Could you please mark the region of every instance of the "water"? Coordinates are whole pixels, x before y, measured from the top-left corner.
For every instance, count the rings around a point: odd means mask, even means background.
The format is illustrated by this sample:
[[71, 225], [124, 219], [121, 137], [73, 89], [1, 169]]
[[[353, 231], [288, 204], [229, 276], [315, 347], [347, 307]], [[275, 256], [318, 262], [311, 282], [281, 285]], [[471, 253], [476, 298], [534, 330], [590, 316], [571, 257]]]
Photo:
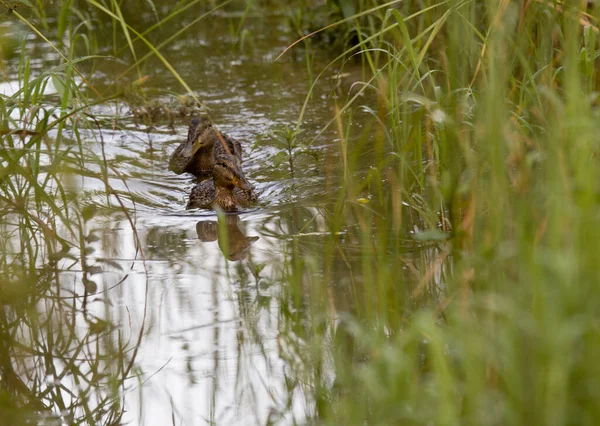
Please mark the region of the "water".
[[[333, 196], [323, 190], [323, 179], [316, 172], [292, 179], [288, 170], [275, 170], [269, 160], [277, 151], [266, 141], [254, 147], [255, 140], [278, 124], [293, 126], [309, 86], [306, 64], [285, 60], [280, 64], [271, 61], [291, 37], [280, 16], [250, 17], [246, 24], [256, 36], [251, 52], [239, 52], [226, 32], [230, 15], [222, 13], [189, 33], [169, 49], [168, 59], [210, 110], [212, 118], [222, 131], [242, 141], [244, 148], [244, 171], [261, 195], [259, 207], [225, 219], [228, 237], [219, 234], [216, 214], [208, 211], [186, 212], [183, 207], [194, 180], [190, 175], [176, 176], [167, 169], [168, 156], [185, 137], [187, 130], [185, 123], [176, 123], [174, 135], [165, 126], [147, 130], [132, 123], [117, 131], [103, 128], [106, 153], [109, 159], [119, 158], [117, 167], [135, 198], [135, 227], [144, 253], [136, 253], [135, 238], [128, 220], [109, 220], [93, 225], [108, 230], [108, 248], [99, 242], [95, 255], [118, 262], [129, 275], [121, 284], [122, 274], [104, 273], [98, 283], [111, 301], [110, 318], [120, 318], [131, 336], [142, 335], [135, 361], [143, 385], [127, 394], [125, 400], [127, 411], [122, 422], [149, 425], [168, 425], [174, 416], [178, 424], [265, 424], [281, 415], [283, 425], [305, 420], [307, 407], [304, 395], [298, 395], [291, 404], [285, 383], [286, 363], [280, 356], [281, 345], [278, 339], [281, 332], [278, 295], [281, 290], [275, 281], [281, 274], [287, 235], [298, 231], [291, 228], [298, 198], [318, 200]], [[325, 85], [307, 118], [314, 134], [325, 120], [316, 111], [329, 110]], [[180, 90], [167, 73], [152, 78], [164, 78], [164, 89]], [[319, 209], [314, 209], [310, 230], [317, 229]], [[268, 37], [260, 34], [267, 26], [271, 31]], [[119, 188], [119, 181], [111, 180], [113, 186]]]
[[[320, 308], [312, 314], [335, 326], [340, 314], [353, 312], [364, 280], [354, 267], [364, 261], [364, 245], [356, 231], [361, 221], [350, 221], [332, 234], [331, 215], [340, 190], [338, 135], [334, 128], [320, 132], [331, 118], [339, 83], [336, 67], [326, 71], [313, 93], [305, 117], [301, 139], [311, 142], [317, 156], [299, 157], [293, 174], [285, 161], [276, 168], [273, 160], [279, 151], [268, 132], [283, 126], [294, 127], [313, 78], [331, 59], [324, 49], [311, 51], [310, 75], [301, 45], [278, 62], [272, 60], [295, 38], [282, 11], [246, 16], [244, 25], [249, 35], [244, 49], [231, 34], [230, 25], [242, 16], [241, 10], [219, 11], [178, 39], [162, 52], [205, 105], [219, 129], [243, 142], [245, 174], [261, 194], [258, 207], [220, 218], [213, 211], [185, 211], [186, 198], [195, 181], [190, 175], [177, 176], [167, 169], [169, 155], [187, 135], [186, 119], [160, 120], [150, 125], [131, 115], [127, 102], [118, 101], [92, 108], [101, 128], [83, 135], [89, 152], [111, 165], [108, 182], [120, 195], [107, 197], [104, 182], [95, 175], [77, 176], [69, 183], [82, 194], [86, 204], [103, 208], [123, 205], [127, 211], [96, 215], [85, 227], [99, 237], [89, 243], [88, 267], [92, 267], [85, 294], [82, 271], [72, 270], [61, 274], [62, 291], [76, 306], [75, 343], [65, 353], [77, 360], [79, 374], [93, 376], [90, 393], [98, 397], [92, 408], [123, 406], [122, 424], [167, 425], [197, 425], [302, 424], [316, 415], [312, 384], [298, 379], [314, 375], [306, 360], [311, 347], [306, 338], [311, 335], [310, 326], [299, 314], [312, 299]], [[183, 90], [157, 59], [140, 69], [161, 92], [156, 99], [168, 103], [174, 98], [166, 94]], [[68, 362], [60, 361], [41, 380], [42, 386], [57, 390], [57, 376], [66, 389], [82, 388]], [[107, 60], [99, 65], [97, 86], [100, 90], [124, 70], [122, 63]], [[319, 379], [328, 387], [333, 387], [337, 374], [327, 349], [321, 356]], [[32, 62], [34, 76], [56, 58], [36, 41], [27, 47], [46, 60]], [[70, 318], [57, 314], [53, 303], [44, 307], [46, 314], [63, 327], [71, 327]], [[325, 272], [320, 263], [324, 245], [332, 245], [332, 270]], [[109, 391], [109, 376], [124, 377], [119, 383], [120, 403]], [[313, 276], [328, 277], [334, 285], [327, 289], [312, 287]], [[358, 165], [357, 177], [368, 176], [368, 167]], [[399, 279], [414, 280], [404, 265]], [[300, 277], [296, 289], [292, 291], [290, 277]], [[163, 30], [164, 37], [179, 28], [173, 25]], [[1, 87], [15, 91], [15, 79]], [[86, 167], [97, 173], [101, 169], [91, 161]], [[421, 248], [407, 241], [407, 253]], [[434, 277], [438, 280], [444, 269], [438, 266]], [[70, 419], [63, 411], [62, 422]]]

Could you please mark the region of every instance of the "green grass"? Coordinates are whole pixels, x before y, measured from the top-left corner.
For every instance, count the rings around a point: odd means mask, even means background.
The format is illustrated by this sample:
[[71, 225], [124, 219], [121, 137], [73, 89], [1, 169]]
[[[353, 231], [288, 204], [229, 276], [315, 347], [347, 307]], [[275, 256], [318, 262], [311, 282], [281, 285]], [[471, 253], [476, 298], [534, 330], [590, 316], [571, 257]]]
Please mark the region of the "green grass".
[[[576, 8], [545, 2], [400, 2], [395, 9], [379, 10], [338, 24], [356, 28], [360, 40], [341, 57], [359, 52], [370, 85], [362, 87], [377, 99], [376, 105], [365, 105], [373, 112], [373, 131], [368, 135], [342, 131], [362, 105], [356, 95], [337, 109], [341, 156], [354, 165], [365, 146], [382, 147], [385, 155], [372, 155], [373, 179], [344, 178], [339, 202], [330, 212], [330, 229], [354, 234], [356, 246], [332, 237], [319, 257], [292, 250], [291, 256], [306, 265], [318, 263], [315, 273], [297, 277], [301, 268], [284, 270], [285, 281], [293, 284], [281, 302], [300, 297], [309, 302], [313, 328], [303, 337], [317, 349], [305, 353], [303, 363], [320, 366], [328, 353], [334, 360], [335, 386], [325, 386], [318, 367], [307, 380], [317, 396], [317, 424], [595, 424], [600, 416], [595, 385], [600, 372], [594, 360], [600, 349], [600, 330], [597, 316], [600, 294], [595, 258], [598, 251], [598, 126], [596, 58], [598, 52], [596, 18]], [[353, 257], [350, 314], [338, 316], [337, 308], [324, 302], [336, 288], [336, 259]], [[360, 194], [372, 196], [369, 206], [355, 202]], [[372, 4], [339, 1], [364, 10]], [[408, 238], [414, 240], [413, 252], [400, 242]], [[330, 319], [317, 314], [330, 310]], [[306, 295], [306, 287], [317, 294]]]
[[[119, 192], [109, 185], [109, 177], [121, 177], [106, 160], [100, 125], [89, 109], [98, 104], [109, 105], [113, 100], [141, 92], [139, 80], [127, 85], [117, 82], [103, 93], [90, 82], [97, 62], [110, 61], [111, 57], [96, 54], [98, 41], [92, 27], [84, 23], [97, 16], [94, 7], [126, 26], [117, 8], [115, 14], [93, 1], [74, 9], [74, 2], [67, 1], [51, 6], [37, 4], [7, 12], [5, 3], [0, 3], [3, 13], [8, 13], [15, 29], [39, 36], [58, 57], [55, 66], [33, 75], [25, 40], [18, 50], [2, 41], [4, 56], [0, 56], [5, 71], [4, 60], [21, 59], [17, 67], [19, 88], [14, 94], [0, 95], [0, 214], [0, 377], [0, 410], [3, 424], [120, 424], [124, 411], [121, 396], [130, 386], [125, 382], [139, 375], [135, 360], [141, 335], [124, 338], [115, 330], [122, 318], [112, 318], [108, 309], [101, 315], [89, 305], [97, 307], [100, 295], [97, 283], [105, 268], [119, 270], [118, 263], [94, 257], [93, 243], [100, 240], [100, 231], [89, 224], [99, 210], [81, 192], [82, 178], [99, 181], [104, 188], [106, 204], [110, 211], [119, 210], [128, 219], [134, 232], [139, 256], [143, 259], [143, 250], [139, 243], [133, 222], [135, 211], [124, 206], [134, 196]], [[102, 148], [99, 153], [83, 142], [93, 133]], [[56, 94], [48, 96], [46, 88], [54, 84]], [[183, 100], [182, 110], [195, 103]], [[145, 41], [142, 35], [134, 31], [138, 38]]]
[[[339, 0], [313, 10], [313, 2], [295, 2], [289, 24], [298, 32], [314, 30], [312, 18], [327, 19], [339, 55], [321, 75], [305, 52], [315, 86], [326, 72], [359, 63], [363, 77], [349, 96], [334, 102], [329, 124], [339, 135], [322, 167], [327, 182], [340, 191], [320, 209], [328, 235], [308, 236], [314, 224], [303, 225], [282, 254], [278, 276], [268, 278], [279, 285], [281, 357], [288, 363], [289, 404], [298, 389], [315, 400], [307, 409], [312, 424], [504, 425], [508, 424], [595, 425], [599, 420], [600, 290], [597, 254], [600, 250], [599, 189], [598, 31], [596, 11], [547, 1], [457, 1], [381, 2]], [[97, 126], [87, 107], [123, 96], [122, 82], [102, 93], [89, 80], [87, 64], [99, 60], [94, 32], [73, 17], [98, 18], [114, 35], [113, 55], [130, 60], [121, 77], [142, 84], [141, 63], [156, 55], [186, 93], [190, 88], [158, 50], [169, 43], [153, 45], [149, 33], [127, 22], [120, 2], [91, 0], [47, 8], [39, 1], [25, 15], [20, 7], [12, 15], [40, 37], [56, 24], [56, 35], [46, 40], [62, 56], [57, 66], [32, 79], [28, 59], [22, 53], [19, 74], [23, 89], [13, 96], [0, 96], [0, 216], [0, 301], [5, 312], [0, 317], [0, 373], [5, 383], [0, 392], [0, 407], [15, 424], [35, 423], [33, 414], [68, 412], [73, 424], [117, 424], [122, 412], [119, 395], [126, 377], [134, 373], [134, 357], [111, 332], [110, 324], [83, 311], [98, 265], [89, 263], [86, 248], [97, 236], [85, 225], [96, 212], [78, 197], [77, 175], [91, 175], [105, 184], [106, 195], [117, 208], [124, 206], [107, 181], [114, 173], [101, 154], [90, 152], [79, 135]], [[321, 133], [308, 141], [300, 132], [311, 101], [311, 89], [296, 126], [273, 130], [273, 138], [281, 153], [277, 159], [296, 176]], [[86, 382], [79, 400], [69, 405], [43, 381], [57, 369], [50, 354], [57, 354], [71, 382]], [[68, 259], [82, 269], [77, 282], [84, 288], [75, 304], [59, 295], [58, 276]], [[39, 335], [50, 323], [69, 324], [69, 312], [80, 314], [90, 330], [85, 335], [59, 334], [55, 341]], [[78, 354], [97, 341], [118, 362], [114, 365], [90, 356], [83, 363]], [[52, 107], [40, 96], [49, 80], [59, 91]], [[38, 365], [24, 374], [27, 356], [34, 352]], [[249, 2], [244, 10], [270, 6], [268, 2]], [[323, 48], [305, 39], [300, 45], [307, 50]], [[90, 372], [98, 373], [104, 380], [87, 382]], [[185, 10], [183, 5], [156, 25]], [[246, 37], [240, 22], [233, 33]]]

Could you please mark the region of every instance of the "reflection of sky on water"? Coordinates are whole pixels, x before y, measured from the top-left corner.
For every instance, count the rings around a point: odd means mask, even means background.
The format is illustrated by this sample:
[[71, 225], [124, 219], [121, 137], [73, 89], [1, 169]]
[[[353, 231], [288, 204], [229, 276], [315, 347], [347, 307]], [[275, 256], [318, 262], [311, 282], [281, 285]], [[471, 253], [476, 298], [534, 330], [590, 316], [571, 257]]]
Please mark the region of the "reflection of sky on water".
[[[285, 339], [280, 338], [282, 313], [278, 303], [286, 246], [292, 239], [291, 235], [327, 232], [326, 223], [315, 206], [338, 195], [335, 182], [325, 186], [325, 173], [318, 171], [313, 159], [296, 163], [297, 174], [292, 178], [285, 162], [276, 169], [270, 159], [279, 152], [269, 137], [255, 147], [254, 143], [276, 124], [294, 127], [311, 83], [301, 46], [276, 63], [272, 60], [293, 38], [282, 16], [248, 16], [244, 21], [254, 45], [246, 51], [228, 41], [231, 14], [218, 14], [195, 27], [162, 52], [211, 111], [212, 118], [221, 130], [244, 143], [244, 171], [261, 195], [260, 205], [240, 216], [237, 252], [223, 255], [223, 241], [208, 234], [217, 215], [207, 211], [185, 212], [185, 201], [194, 180], [190, 175], [176, 176], [167, 169], [168, 157], [188, 131], [183, 119], [175, 122], [174, 130], [162, 122], [151, 128], [133, 120], [123, 99], [93, 106], [89, 111], [98, 118], [101, 130], [94, 123], [81, 135], [85, 142], [87, 174], [70, 174], [67, 189], [81, 194], [81, 203], [120, 206], [114, 195], [107, 198], [99, 164], [106, 158], [110, 168], [108, 182], [130, 213], [140, 239], [145, 261], [136, 249], [136, 236], [122, 213], [88, 222], [88, 229], [98, 228], [101, 240], [92, 244], [96, 250], [90, 258], [105, 258], [119, 263], [124, 271], [108, 270], [93, 277], [100, 293], [90, 296], [89, 309], [115, 323], [131, 351], [143, 327], [143, 335], [125, 395], [125, 424], [162, 425], [171, 424], [192, 425], [214, 423], [221, 425], [267, 424], [280, 411], [290, 416], [278, 424], [301, 422], [313, 405], [307, 404], [298, 385], [290, 396], [283, 377], [287, 367], [279, 351], [286, 351], [285, 342], [297, 338], [288, 330]], [[302, 137], [310, 141], [332, 116], [333, 68], [314, 90], [305, 113]], [[180, 93], [183, 89], [158, 61], [152, 60], [140, 72], [150, 77], [151, 86]], [[314, 143], [322, 161], [326, 155], [339, 159], [336, 132], [331, 130]], [[98, 63], [97, 79], [90, 79], [102, 91], [102, 81], [110, 81], [123, 70], [117, 60]], [[46, 86], [47, 108], [53, 109], [59, 104], [51, 78]], [[313, 78], [328, 62], [317, 51], [311, 62]], [[14, 74], [8, 82], [0, 83], [0, 93], [9, 94], [19, 89]], [[300, 241], [312, 253], [321, 253], [322, 239]], [[33, 77], [49, 67], [45, 60], [31, 61]], [[57, 55], [45, 54], [55, 67]], [[45, 53], [44, 42], [34, 44]], [[87, 63], [77, 65], [85, 74]], [[244, 236], [259, 238], [244, 242]], [[258, 299], [268, 301], [259, 307]], [[291, 409], [286, 407], [292, 397]]]
[[[129, 384], [131, 388], [126, 397], [127, 414], [125, 419], [135, 424], [154, 425], [171, 424], [172, 411], [186, 425], [208, 423], [211, 415], [216, 424], [230, 425], [265, 424], [269, 413], [283, 411], [288, 397], [283, 379], [285, 365], [278, 355], [278, 307], [273, 297], [268, 307], [240, 316], [241, 311], [248, 312], [248, 306], [240, 307], [240, 300], [252, 307], [253, 302], [247, 298], [263, 290], [250, 273], [244, 277], [239, 268], [247, 271], [251, 264], [265, 264], [260, 276], [277, 276], [278, 264], [272, 260], [279, 250], [280, 240], [260, 235], [259, 229], [263, 225], [243, 220], [240, 226], [247, 234], [261, 237], [254, 241], [246, 259], [234, 262], [226, 261], [216, 241], [202, 242], [196, 236], [197, 218], [169, 218], [163, 220], [139, 220], [137, 224], [139, 238], [145, 244], [157, 244], [160, 239], [149, 242], [149, 234], [161, 224], [164, 232], [161, 239], [167, 239], [170, 233], [177, 235], [172, 248], [163, 247], [163, 254], [145, 248], [147, 277], [141, 261], [136, 261], [133, 270], [122, 284], [109, 290], [108, 295], [123, 332], [134, 341], [143, 323], [144, 333], [136, 363], [143, 373], [140, 379], [144, 384], [140, 391], [132, 378]], [[136, 255], [133, 233], [127, 222], [97, 224], [103, 228], [108, 228], [120, 244], [104, 253], [100, 247], [94, 255], [118, 259], [133, 259]], [[295, 397], [295, 416], [301, 421], [305, 409], [301, 398]], [[185, 248], [185, 257], [174, 261], [169, 255], [178, 244]], [[116, 284], [104, 273], [106, 289]], [[131, 262], [121, 261], [126, 271]]]

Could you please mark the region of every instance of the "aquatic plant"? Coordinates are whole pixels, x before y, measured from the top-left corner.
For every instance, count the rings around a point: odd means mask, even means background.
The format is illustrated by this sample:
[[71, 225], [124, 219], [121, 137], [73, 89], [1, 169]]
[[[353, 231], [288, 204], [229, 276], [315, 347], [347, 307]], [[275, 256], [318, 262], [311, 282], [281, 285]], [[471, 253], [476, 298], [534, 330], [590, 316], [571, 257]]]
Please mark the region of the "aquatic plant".
[[[317, 168], [318, 201], [280, 205], [262, 215], [276, 218], [259, 229], [261, 237], [281, 244], [258, 260], [248, 249], [250, 242], [233, 223], [241, 249], [238, 257], [223, 225], [200, 225], [236, 265], [225, 267], [232, 296], [238, 355], [258, 351], [268, 372], [276, 361], [284, 363], [284, 396], [273, 391], [271, 383], [244, 377], [256, 367], [239, 363], [233, 379], [236, 402], [254, 402], [262, 385], [271, 399], [264, 417], [265, 423], [338, 424], [596, 424], [598, 417], [596, 356], [600, 348], [597, 308], [599, 300], [597, 264], [598, 238], [598, 61], [597, 11], [588, 5], [540, 1], [340, 1], [321, 3], [327, 27], [340, 30], [339, 56], [319, 74], [307, 77], [312, 84], [295, 126], [277, 127], [256, 146], [274, 154], [261, 159], [261, 167], [285, 165], [298, 184], [290, 189], [300, 192], [308, 171]], [[159, 64], [192, 99], [184, 105], [201, 104], [161, 49], [209, 14], [234, 2], [180, 2], [164, 15], [160, 2], [91, 1], [42, 3], [26, 8], [2, 1], [13, 23], [43, 41], [56, 62], [53, 68], [33, 71], [24, 43], [20, 48], [16, 91], [0, 96], [0, 306], [0, 409], [7, 423], [119, 424], [123, 420], [126, 391], [142, 385], [142, 373], [135, 363], [144, 328], [125, 338], [130, 312], [111, 316], [108, 286], [120, 285], [128, 274], [121, 261], [94, 256], [106, 233], [97, 220], [107, 213], [119, 214], [130, 227], [136, 272], [145, 274], [144, 250], [135, 225], [137, 195], [114, 186], [127, 183], [113, 161], [105, 159], [103, 128], [118, 128], [119, 115], [105, 112], [117, 98], [138, 109], [148, 126], [168, 118], [176, 109], [161, 110], [138, 85], [146, 84], [145, 70]], [[148, 252], [166, 257], [171, 271], [186, 257], [185, 231], [173, 236], [154, 227], [148, 234]], [[329, 77], [331, 117], [321, 131], [308, 132], [311, 108], [326, 95], [314, 96], [324, 79]], [[238, 46], [247, 47], [250, 35], [241, 24], [252, 14], [278, 2], [238, 3], [242, 13], [228, 18]], [[201, 3], [202, 11], [157, 43], [150, 40], [154, 30]], [[303, 0], [292, 18], [295, 32], [306, 34], [320, 12]], [[219, 375], [219, 329], [215, 327], [214, 367], [208, 421], [215, 423]], [[94, 84], [94, 72], [107, 60], [117, 63], [116, 82]], [[315, 72], [311, 54], [320, 45], [301, 40], [308, 72]], [[93, 194], [81, 190], [82, 179], [92, 179], [101, 189]], [[211, 286], [215, 323], [219, 323], [216, 290]], [[98, 36], [111, 43], [99, 56]], [[135, 7], [145, 4], [150, 12], [143, 19]]]
[[[422, 2], [402, 2], [368, 14], [381, 22], [375, 30], [361, 25], [361, 39], [329, 66], [334, 67], [352, 54], [362, 58], [366, 79], [358, 81], [329, 124], [340, 128], [340, 154], [347, 179], [340, 181], [340, 197], [328, 215], [332, 236], [326, 239], [320, 257], [294, 249], [290, 257], [306, 265], [316, 265], [314, 274], [287, 269], [284, 281], [303, 284], [289, 289], [311, 307], [296, 319], [295, 327], [310, 318], [310, 327], [303, 336], [312, 351], [298, 350], [302, 365], [320, 366], [301, 377], [314, 391], [317, 409], [315, 417], [320, 424], [564, 424], [592, 424], [599, 416], [591, 383], [599, 378], [591, 358], [600, 349], [595, 306], [600, 295], [593, 259], [598, 247], [596, 203], [600, 179], [597, 158], [596, 62], [598, 53], [596, 12], [580, 5], [545, 2], [464, 1]], [[322, 306], [336, 287], [336, 249], [351, 272], [350, 307]], [[369, 131], [351, 126], [351, 116], [363, 111], [373, 116]], [[362, 8], [355, 15], [331, 25], [360, 25]], [[372, 168], [360, 170], [361, 156], [367, 153]], [[326, 384], [327, 370], [336, 377], [332, 384]], [[330, 319], [315, 313], [329, 310]], [[356, 202], [357, 195], [367, 199], [368, 203]], [[356, 263], [347, 260], [356, 252]]]
[[318, 162], [319, 158], [318, 151], [307, 146], [308, 140], [299, 137], [301, 130], [292, 128], [284, 125], [273, 128], [263, 136], [259, 137], [255, 145], [262, 145], [268, 142], [276, 151], [270, 160], [274, 168], [279, 168], [283, 163], [287, 164], [292, 179], [298, 171], [297, 163], [301, 156], [308, 156], [308, 164], [301, 165], [301, 170], [306, 170], [309, 164]]
[[[137, 259], [144, 265], [144, 256], [134, 224], [135, 197], [112, 186], [115, 178], [126, 184], [106, 158], [99, 114], [92, 114], [94, 106], [105, 105], [124, 96], [123, 84], [115, 83], [107, 96], [91, 83], [96, 64], [113, 58], [96, 54], [97, 34], [91, 20], [94, 8], [108, 13], [104, 6], [92, 1], [73, 9], [74, 2], [68, 1], [53, 5], [37, 4], [33, 7], [4, 2], [0, 5], [10, 17], [12, 25], [7, 31], [28, 31], [43, 40], [55, 61], [55, 66], [44, 70], [34, 69], [24, 36], [15, 66], [6, 77], [16, 79], [3, 86], [0, 96], [0, 305], [0, 374], [2, 381], [0, 392], [0, 411], [3, 417], [2, 424], [120, 424], [125, 410], [121, 395], [138, 382], [140, 372], [134, 364], [144, 327], [145, 311], [138, 330], [125, 330], [122, 316], [113, 316], [109, 301], [103, 297], [111, 284], [117, 286], [125, 281], [128, 273], [119, 261], [94, 256], [104, 231], [93, 224], [95, 216], [116, 211], [128, 220], [133, 233]], [[103, 190], [103, 202], [98, 203], [81, 189], [83, 180], [96, 181]], [[7, 69], [5, 60], [15, 65], [14, 57], [0, 56], [3, 71]], [[187, 114], [189, 105], [198, 104], [187, 100], [177, 113]], [[118, 20], [119, 12], [114, 10], [108, 14]], [[52, 31], [46, 20], [53, 15]]]

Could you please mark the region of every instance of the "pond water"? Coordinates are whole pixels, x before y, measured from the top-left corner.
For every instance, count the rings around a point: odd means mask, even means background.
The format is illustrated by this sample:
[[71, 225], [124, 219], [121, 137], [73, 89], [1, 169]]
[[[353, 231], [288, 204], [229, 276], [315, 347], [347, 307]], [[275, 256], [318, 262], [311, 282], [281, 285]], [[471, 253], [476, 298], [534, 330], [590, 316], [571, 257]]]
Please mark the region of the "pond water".
[[[332, 226], [331, 217], [343, 183], [340, 173], [339, 138], [334, 128], [320, 132], [333, 116], [334, 99], [340, 92], [339, 67], [326, 71], [313, 93], [305, 117], [301, 138], [312, 142], [318, 156], [303, 158], [293, 176], [286, 161], [275, 166], [276, 148], [268, 132], [279, 126], [294, 127], [313, 78], [332, 59], [323, 49], [311, 51], [310, 75], [302, 45], [277, 62], [273, 60], [295, 37], [282, 11], [246, 16], [247, 44], [243, 49], [229, 31], [232, 22], [243, 16], [243, 10], [215, 11], [162, 52], [208, 109], [219, 129], [243, 142], [245, 174], [261, 194], [258, 207], [220, 218], [212, 211], [185, 211], [186, 198], [195, 180], [191, 175], [175, 175], [167, 169], [169, 155], [187, 134], [187, 119], [177, 118], [172, 129], [164, 119], [150, 127], [132, 116], [124, 103], [97, 106], [92, 111], [99, 121], [100, 131], [85, 136], [90, 152], [103, 152], [111, 167], [108, 183], [119, 192], [128, 214], [118, 213], [96, 216], [85, 225], [100, 237], [90, 244], [90, 261], [102, 266], [102, 272], [94, 274], [86, 298], [77, 297], [76, 306], [111, 325], [100, 347], [82, 349], [86, 356], [101, 354], [105, 371], [127, 370], [127, 378], [120, 386], [123, 424], [166, 425], [196, 425], [303, 424], [316, 415], [312, 384], [301, 379], [318, 375], [320, 381], [331, 388], [337, 376], [328, 350], [323, 351], [317, 373], [306, 363], [311, 325], [297, 311], [317, 306], [308, 316], [321, 318], [333, 328], [340, 314], [353, 312], [363, 278], [352, 265], [361, 265], [367, 255], [360, 250], [365, 244], [352, 231], [361, 221]], [[397, 264], [398, 280], [415, 281], [414, 264], [437, 257], [436, 249], [425, 252], [406, 240], [405, 264]], [[142, 69], [153, 87], [175, 92], [184, 91], [170, 73], [155, 59]], [[107, 206], [103, 181], [88, 176], [73, 183], [91, 204]], [[82, 296], [81, 273], [66, 271], [61, 278], [64, 288]], [[108, 62], [100, 66], [98, 84], [101, 88], [103, 75], [108, 83], [124, 69], [120, 63]], [[31, 42], [32, 53], [53, 59], [40, 42]], [[368, 173], [368, 164], [357, 166], [356, 179], [364, 179]], [[439, 281], [444, 269], [438, 261], [432, 280]], [[323, 253], [331, 254], [329, 270], [323, 270]], [[312, 288], [312, 283], [331, 282], [328, 288]], [[45, 61], [35, 62], [34, 71], [44, 69]], [[64, 376], [62, 382], [75, 386], [77, 381]], [[93, 390], [101, 395], [106, 382]], [[85, 334], [86, 322], [75, 327]], [[368, 199], [371, 194], [365, 192], [355, 195]], [[335, 248], [329, 252], [322, 249], [328, 244]], [[126, 362], [130, 369], [112, 363]], [[326, 331], [322, 343], [328, 347]]]
[[[188, 126], [183, 122], [176, 123], [175, 135], [165, 126], [146, 131], [132, 123], [124, 130], [103, 129], [107, 157], [119, 158], [118, 169], [136, 200], [135, 227], [143, 249], [143, 258], [136, 250], [133, 232], [127, 219], [103, 221], [92, 225], [106, 231], [95, 255], [120, 262], [124, 270], [132, 269], [126, 281], [117, 273], [112, 280], [104, 273], [102, 285], [112, 303], [111, 318], [128, 319], [131, 336], [143, 335], [135, 361], [144, 384], [124, 397], [127, 410], [123, 420], [134, 424], [157, 425], [169, 424], [174, 416], [177, 424], [264, 424], [285, 413], [283, 424], [305, 419], [308, 406], [303, 395], [297, 395], [291, 402], [285, 382], [286, 364], [279, 355], [281, 348], [278, 338], [282, 330], [277, 293], [289, 234], [325, 232], [318, 202], [336, 195], [333, 189], [327, 190], [316, 168], [292, 179], [288, 170], [275, 169], [269, 159], [277, 152], [266, 143], [254, 146], [256, 139], [278, 124], [293, 126], [310, 85], [305, 62], [285, 60], [280, 64], [272, 61], [291, 38], [283, 15], [248, 17], [245, 25], [254, 34], [252, 50], [242, 52], [232, 43], [228, 28], [232, 13], [220, 12], [190, 31], [169, 50], [168, 59], [211, 112], [212, 118], [222, 131], [242, 141], [244, 148], [244, 172], [260, 193], [260, 205], [250, 211], [225, 219], [229, 251], [219, 233], [216, 213], [207, 211], [185, 212], [184, 207], [194, 179], [189, 175], [175, 175], [167, 169], [168, 156], [185, 137]], [[325, 91], [319, 91], [307, 118], [316, 132], [329, 117], [330, 105]], [[180, 90], [165, 70], [151, 79], [163, 79], [167, 89]], [[321, 139], [316, 143], [322, 146], [330, 143]]]

